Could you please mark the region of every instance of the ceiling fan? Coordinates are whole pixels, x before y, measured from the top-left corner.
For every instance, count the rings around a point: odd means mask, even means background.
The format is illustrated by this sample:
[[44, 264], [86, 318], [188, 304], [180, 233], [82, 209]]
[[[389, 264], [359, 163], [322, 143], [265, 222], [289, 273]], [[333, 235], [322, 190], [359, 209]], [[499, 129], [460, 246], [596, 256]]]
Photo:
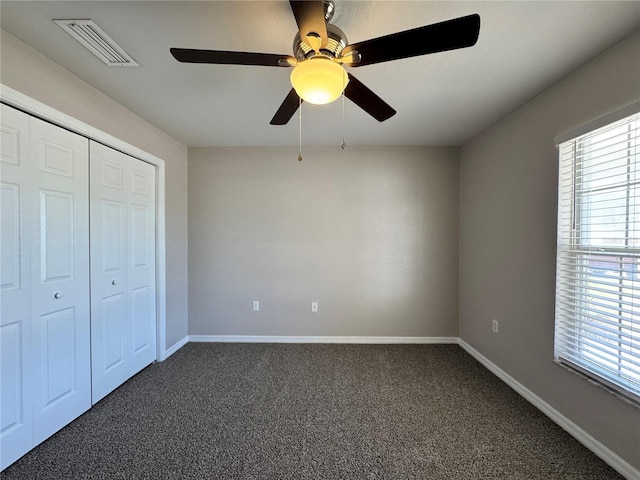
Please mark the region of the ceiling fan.
[[295, 36], [293, 46], [294, 56], [262, 53], [176, 48], [169, 49], [176, 60], [187, 63], [250, 65], [294, 68], [291, 74], [292, 88], [270, 122], [273, 125], [284, 125], [290, 120], [303, 100], [314, 104], [325, 104], [336, 100], [344, 90], [344, 95], [381, 123], [397, 113], [394, 109], [350, 73], [346, 72], [343, 66], [356, 67], [473, 46], [479, 37], [480, 17], [475, 14], [388, 35], [352, 44], [348, 43], [346, 36], [338, 27], [329, 23], [334, 14], [334, 3], [330, 0], [289, 0], [299, 31]]

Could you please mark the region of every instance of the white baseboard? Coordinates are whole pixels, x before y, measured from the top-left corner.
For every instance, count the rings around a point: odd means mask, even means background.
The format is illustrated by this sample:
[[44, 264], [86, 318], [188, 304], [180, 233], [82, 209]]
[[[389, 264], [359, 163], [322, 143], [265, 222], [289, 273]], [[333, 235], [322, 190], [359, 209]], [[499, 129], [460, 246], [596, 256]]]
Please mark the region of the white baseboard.
[[640, 480], [640, 471], [594, 438], [538, 396], [516, 380], [460, 338], [457, 343], [465, 350], [508, 385], [581, 443], [627, 479], [632, 480]]
[[308, 343], [373, 344], [458, 344], [458, 337], [399, 337], [369, 336], [364, 337], [360, 336], [263, 336], [241, 335], [189, 335], [189, 342], [210, 342], [233, 343]]
[[180, 340], [170, 347], [164, 351], [164, 353], [160, 356], [159, 361], [162, 361], [167, 359], [168, 358], [189, 342], [190, 340], [189, 336], [185, 336]]

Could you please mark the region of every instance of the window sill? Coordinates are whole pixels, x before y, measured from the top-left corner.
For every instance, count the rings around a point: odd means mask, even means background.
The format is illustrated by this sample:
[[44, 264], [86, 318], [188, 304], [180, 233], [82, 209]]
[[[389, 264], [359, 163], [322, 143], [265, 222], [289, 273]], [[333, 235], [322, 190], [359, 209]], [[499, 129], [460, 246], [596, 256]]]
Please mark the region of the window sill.
[[621, 401], [638, 409], [640, 409], [640, 398], [634, 396], [630, 393], [627, 395], [622, 393], [616, 389], [584, 372], [582, 370], [564, 362], [562, 360], [554, 359], [554, 363], [560, 367], [582, 378], [591, 384], [606, 391], [617, 398]]

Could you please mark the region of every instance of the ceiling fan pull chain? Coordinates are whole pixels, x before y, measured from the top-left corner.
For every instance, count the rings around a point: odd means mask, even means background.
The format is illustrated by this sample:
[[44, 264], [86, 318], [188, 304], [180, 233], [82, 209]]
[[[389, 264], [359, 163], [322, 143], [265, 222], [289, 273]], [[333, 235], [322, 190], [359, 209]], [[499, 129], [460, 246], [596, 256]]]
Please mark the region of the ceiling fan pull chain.
[[299, 99], [299, 150], [298, 161], [302, 161], [303, 160], [302, 153], [302, 105], [302, 100], [300, 96]]
[[345, 93], [344, 91], [346, 87], [345, 83], [343, 78], [342, 104], [342, 140], [341, 149], [345, 150], [347, 146], [345, 142]]

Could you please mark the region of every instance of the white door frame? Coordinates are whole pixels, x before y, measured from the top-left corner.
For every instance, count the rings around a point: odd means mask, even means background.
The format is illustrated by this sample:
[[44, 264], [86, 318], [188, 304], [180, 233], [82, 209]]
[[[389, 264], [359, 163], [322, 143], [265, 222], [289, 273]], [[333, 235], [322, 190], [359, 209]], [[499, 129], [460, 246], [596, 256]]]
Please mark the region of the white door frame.
[[151, 164], [156, 167], [156, 273], [156, 308], [157, 312], [156, 347], [156, 355], [158, 362], [167, 359], [166, 336], [166, 256], [165, 233], [165, 161], [94, 127], [70, 116], [0, 83], [0, 101], [28, 113], [88, 138]]

